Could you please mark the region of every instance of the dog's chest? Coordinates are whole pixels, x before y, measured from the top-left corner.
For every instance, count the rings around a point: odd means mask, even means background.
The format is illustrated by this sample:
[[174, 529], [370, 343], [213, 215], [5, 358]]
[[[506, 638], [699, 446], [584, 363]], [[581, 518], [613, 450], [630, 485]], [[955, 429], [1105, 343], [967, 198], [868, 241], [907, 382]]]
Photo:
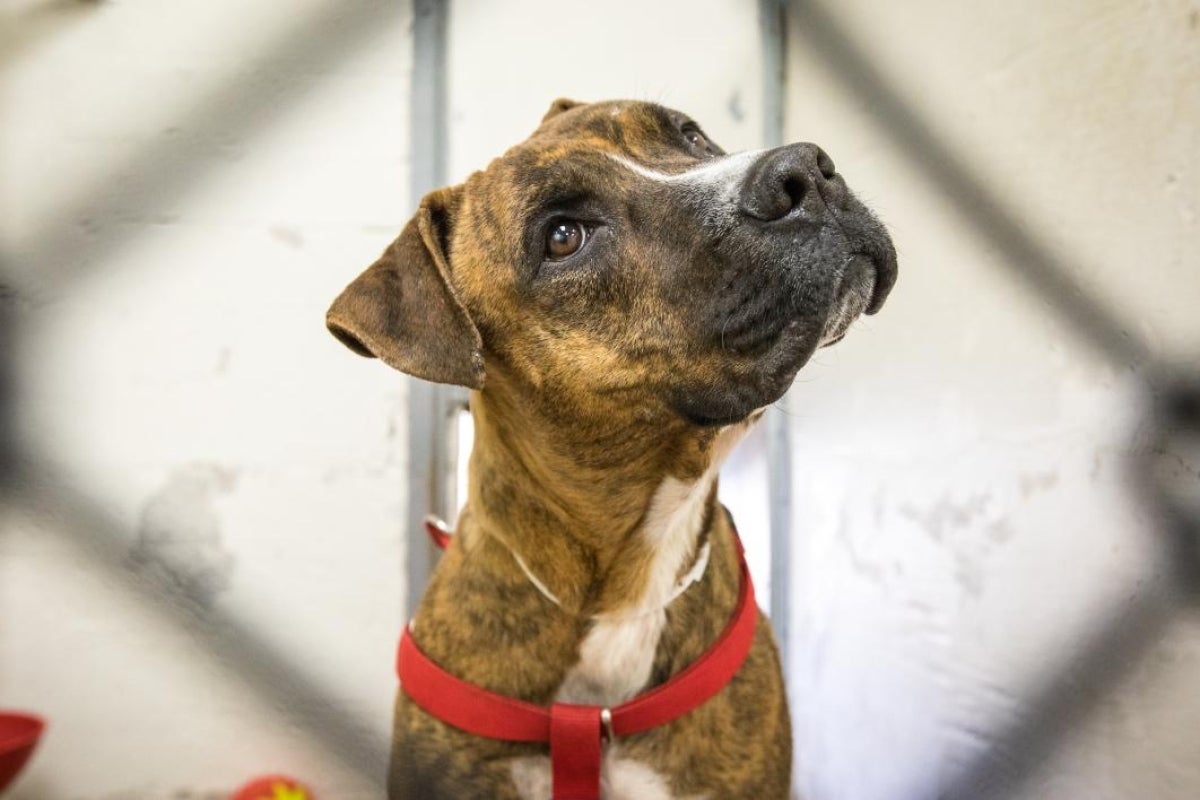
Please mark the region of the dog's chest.
[[[606, 800], [710, 800], [707, 795], [682, 797], [671, 793], [668, 783], [662, 775], [643, 763], [621, 757], [620, 745], [610, 745], [605, 754], [601, 772], [601, 799]], [[518, 759], [512, 765], [513, 781], [522, 800], [552, 800], [552, 782], [549, 757], [538, 756]]]
[[[567, 674], [557, 694], [558, 701], [613, 707], [632, 698], [646, 687], [666, 621], [665, 607], [676, 593], [698, 575], [696, 569], [680, 580], [687, 559], [696, 555], [696, 544], [704, 519], [704, 505], [713, 481], [709, 475], [695, 483], [685, 483], [668, 477], [657, 490], [643, 526], [644, 535], [650, 537], [654, 559], [641, 597], [627, 612], [598, 619], [580, 645], [579, 661]], [[602, 764], [602, 797], [606, 800], [684, 800], [670, 793], [668, 781], [648, 765], [622, 756], [619, 744], [609, 745]], [[513, 780], [523, 800], [548, 800], [551, 796], [550, 761], [545, 757], [519, 759], [512, 765]]]
[[633, 697], [648, 683], [658, 645], [666, 620], [665, 611], [657, 610], [629, 619], [597, 621], [580, 646], [580, 660], [568, 673], [557, 694], [557, 699], [562, 702], [613, 707]]
[[634, 696], [648, 684], [659, 641], [666, 623], [666, 607], [691, 575], [680, 578], [688, 558], [697, 559], [696, 544], [704, 518], [704, 506], [711, 484], [711, 477], [688, 483], [667, 477], [656, 491], [643, 524], [642, 535], [648, 538], [653, 559], [641, 596], [624, 611], [598, 617], [580, 645], [578, 662], [567, 674], [557, 694], [558, 701], [614, 707]]

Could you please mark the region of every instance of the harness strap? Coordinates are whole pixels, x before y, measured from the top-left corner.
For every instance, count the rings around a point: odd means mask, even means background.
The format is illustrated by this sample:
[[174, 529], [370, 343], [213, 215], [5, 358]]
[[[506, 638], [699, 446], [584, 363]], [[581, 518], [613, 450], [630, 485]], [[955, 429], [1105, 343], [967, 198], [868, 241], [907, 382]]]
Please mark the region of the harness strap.
[[438, 516], [431, 514], [427, 514], [423, 521], [426, 532], [434, 546], [441, 550], [446, 550], [452, 537], [452, 533], [445, 523]]
[[601, 757], [601, 709], [597, 707], [555, 703], [550, 709], [550, 752], [552, 768], [552, 797], [556, 800], [599, 800]]
[[[664, 683], [610, 710], [597, 706], [556, 703], [548, 708], [493, 692], [454, 676], [440, 667], [420, 650], [407, 626], [402, 634], [396, 664], [403, 691], [418, 707], [447, 724], [478, 736], [506, 741], [547, 742], [550, 746], [554, 800], [598, 800], [603, 735], [622, 737], [640, 733], [668, 723], [697, 708], [726, 686], [741, 668], [752, 646], [758, 614], [752, 582], [739, 536], [733, 530], [739, 558], [740, 584], [738, 601], [732, 619], [710, 649], [688, 667]], [[427, 529], [436, 542], [446, 532], [427, 522]]]

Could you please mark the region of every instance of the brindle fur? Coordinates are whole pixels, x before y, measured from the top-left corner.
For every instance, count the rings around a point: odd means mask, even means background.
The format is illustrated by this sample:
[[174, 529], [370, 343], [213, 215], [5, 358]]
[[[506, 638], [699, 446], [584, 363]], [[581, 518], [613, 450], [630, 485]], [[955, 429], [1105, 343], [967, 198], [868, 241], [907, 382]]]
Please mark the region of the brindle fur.
[[[834, 291], [818, 272], [853, 249], [891, 255], [881, 228], [840, 185], [841, 233], [813, 235], [797, 248], [807, 265], [803, 286], [781, 286], [778, 271], [750, 268], [774, 256], [728, 221], [708, 217], [701, 201], [642, 179], [612, 159], [615, 154], [671, 174], [692, 167], [707, 154], [690, 151], [680, 136], [681, 114], [653, 104], [556, 102], [534, 135], [458, 186], [441, 190], [424, 199], [420, 213], [386, 254], [336, 301], [329, 314], [330, 329], [353, 348], [421, 377], [471, 386], [475, 434], [467, 504], [414, 618], [414, 636], [422, 649], [449, 672], [499, 693], [548, 706], [576, 661], [592, 615], [619, 611], [640, 597], [655, 555], [640, 529], [655, 492], [666, 478], [695, 482], [709, 467], [721, 426], [745, 423], [781, 395], [813, 350]], [[786, 798], [791, 764], [790, 728], [777, 648], [762, 615], [748, 660], [732, 682], [703, 706], [667, 725], [620, 741], [621, 756], [643, 762], [665, 777], [674, 797]], [[512, 759], [546, 754], [546, 746], [487, 740], [453, 729], [415, 707], [401, 691], [397, 698], [389, 796], [417, 800], [517, 799], [511, 771]], [[711, 541], [711, 560], [704, 578], [670, 604], [647, 688], [663, 683], [710, 647], [731, 616], [738, 592], [738, 566], [730, 525], [717, 502], [714, 483], [695, 550]], [[583, 264], [541, 264], [545, 225], [555, 215], [602, 221]], [[514, 561], [515, 551], [563, 604], [557, 607], [536, 589]]]

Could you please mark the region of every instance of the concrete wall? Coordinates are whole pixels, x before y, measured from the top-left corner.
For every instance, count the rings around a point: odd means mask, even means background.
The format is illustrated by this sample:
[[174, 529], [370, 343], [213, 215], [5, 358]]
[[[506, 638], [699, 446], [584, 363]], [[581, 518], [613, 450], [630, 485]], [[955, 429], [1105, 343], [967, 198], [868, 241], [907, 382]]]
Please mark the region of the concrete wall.
[[[886, 309], [809, 367], [793, 391], [797, 556], [793, 691], [802, 788], [820, 800], [874, 800], [928, 797], [993, 742], [995, 730], [1022, 717], [1026, 692], [1077, 651], [1079, 639], [1102, 615], [1123, 609], [1164, 575], [1151, 522], [1124, 489], [1121, 458], [1137, 445], [1140, 401], [1131, 372], [1100, 362], [1050, 310], [1047, 302], [1011, 279], [998, 252], [898, 149], [889, 128], [845, 90], [797, 23], [790, 44], [787, 137], [820, 142], [892, 229], [900, 252], [901, 280]], [[837, 20], [1034, 233], [1076, 264], [1083, 286], [1121, 308], [1132, 330], [1168, 357], [1195, 359], [1200, 350], [1200, 272], [1195, 261], [1200, 249], [1200, 6], [1193, 2], [873, 3], [835, 3]], [[1200, 788], [1200, 632], [1193, 617], [1184, 615], [1092, 720], [1074, 723], [1066, 745], [1019, 795], [1032, 798], [1194, 798]]]
[[[207, 0], [165, 3], [130, 1], [93, 4], [42, 2], [5, 4], [6, 129], [0, 183], [5, 279], [18, 293], [19, 429], [24, 447], [53, 466], [54, 478], [21, 478], [22, 500], [7, 509], [0, 546], [0, 705], [41, 711], [52, 727], [13, 799], [220, 797], [258, 771], [290, 770], [326, 798], [380, 798], [382, 762], [374, 773], [332, 758], [320, 715], [297, 716], [293, 701], [270, 694], [270, 684], [288, 681], [255, 651], [235, 657], [239, 667], [259, 670], [250, 684], [201, 633], [244, 633], [294, 667], [340, 714], [360, 722], [364, 738], [386, 746], [395, 681], [392, 664], [402, 591], [405, 382], [396, 373], [352, 356], [324, 331], [323, 311], [336, 292], [393, 238], [407, 215], [407, 93], [411, 55], [407, 4], [304, 1], [281, 7]], [[80, 545], [117, 532], [115, 570], [84, 554]], [[172, 564], [174, 592], [150, 596], [137, 592], [138, 576], [152, 578]]]

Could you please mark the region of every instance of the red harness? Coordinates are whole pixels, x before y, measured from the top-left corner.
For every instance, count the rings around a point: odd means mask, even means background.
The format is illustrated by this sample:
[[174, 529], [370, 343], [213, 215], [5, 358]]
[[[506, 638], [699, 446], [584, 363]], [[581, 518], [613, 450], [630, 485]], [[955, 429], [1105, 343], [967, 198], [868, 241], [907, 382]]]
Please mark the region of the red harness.
[[[632, 735], [669, 723], [703, 704], [729, 683], [743, 665], [753, 641], [757, 616], [754, 590], [741, 543], [735, 532], [740, 568], [739, 599], [732, 618], [712, 647], [690, 666], [666, 682], [612, 709], [556, 702], [548, 708], [495, 693], [449, 674], [424, 654], [416, 644], [407, 626], [400, 640], [397, 667], [403, 691], [419, 708], [444, 722], [474, 735], [500, 740], [550, 743], [554, 800], [599, 800], [602, 740]], [[428, 533], [438, 546], [444, 548], [450, 537], [434, 523], [426, 522]]]

